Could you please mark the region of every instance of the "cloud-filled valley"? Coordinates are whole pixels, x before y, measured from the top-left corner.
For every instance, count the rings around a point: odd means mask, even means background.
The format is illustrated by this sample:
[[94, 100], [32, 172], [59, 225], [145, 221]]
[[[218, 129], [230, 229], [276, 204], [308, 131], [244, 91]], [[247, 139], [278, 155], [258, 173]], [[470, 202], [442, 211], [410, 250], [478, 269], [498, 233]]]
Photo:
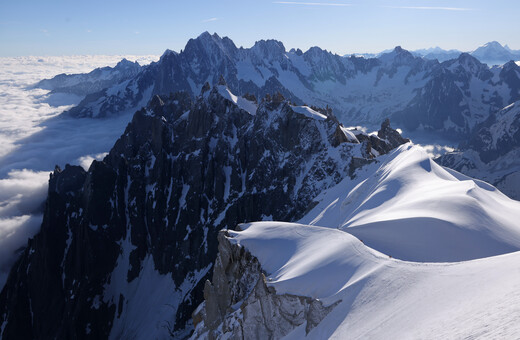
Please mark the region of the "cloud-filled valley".
[[15, 258], [15, 251], [25, 245], [28, 239], [38, 231], [41, 223], [43, 204], [47, 194], [47, 184], [50, 173], [57, 164], [62, 167], [67, 163], [80, 165], [87, 168], [93, 160], [102, 158], [122, 132], [131, 117], [131, 113], [121, 115], [113, 119], [98, 120], [69, 118], [60, 116], [63, 111], [78, 103], [81, 97], [67, 94], [49, 94], [49, 91], [31, 87], [39, 80], [52, 77], [60, 73], [79, 73], [88, 72], [97, 67], [112, 66], [125, 57], [130, 60], [137, 60], [141, 65], [146, 64], [159, 58], [152, 56], [88, 56], [0, 58], [0, 142], [2, 146], [0, 150], [0, 288], [4, 285], [8, 271]]

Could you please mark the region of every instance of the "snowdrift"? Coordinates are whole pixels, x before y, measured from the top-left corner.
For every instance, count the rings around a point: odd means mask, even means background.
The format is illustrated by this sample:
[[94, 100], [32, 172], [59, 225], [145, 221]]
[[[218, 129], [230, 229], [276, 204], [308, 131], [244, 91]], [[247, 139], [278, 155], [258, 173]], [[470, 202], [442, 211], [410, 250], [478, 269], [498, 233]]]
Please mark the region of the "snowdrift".
[[381, 158], [383, 163], [372, 164], [368, 172], [374, 172], [352, 189], [353, 184], [345, 181], [328, 190], [318, 197], [319, 203], [300, 223], [340, 229], [354, 235], [368, 246], [392, 257], [404, 260], [422, 262], [447, 262], [460, 261], [492, 256], [520, 250], [520, 202], [512, 200], [487, 183], [467, 177], [452, 170], [440, 166], [430, 159], [424, 150], [409, 143], [398, 148], [390, 154]]
[[520, 333], [520, 326], [517, 321], [520, 316], [520, 294], [518, 289], [520, 252], [476, 260], [454, 263], [421, 263], [396, 260], [369, 248], [350, 234], [329, 228], [279, 222], [258, 222], [241, 226], [243, 231], [230, 233], [230, 241], [244, 247], [257, 257], [267, 274], [268, 285], [275, 288], [277, 294], [292, 294], [320, 299], [326, 306], [339, 302], [323, 320], [306, 335], [305, 323], [294, 330], [284, 339], [335, 339], [382, 339], [397, 338], [401, 339], [464, 338], [484, 337], [489, 338], [517, 338]]

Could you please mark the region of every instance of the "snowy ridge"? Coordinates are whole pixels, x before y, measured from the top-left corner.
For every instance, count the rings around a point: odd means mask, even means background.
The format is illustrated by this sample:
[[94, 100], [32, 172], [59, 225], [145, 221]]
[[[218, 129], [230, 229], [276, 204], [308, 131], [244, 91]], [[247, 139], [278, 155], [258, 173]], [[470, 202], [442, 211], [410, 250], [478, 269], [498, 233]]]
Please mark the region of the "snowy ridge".
[[[488, 338], [517, 338], [520, 328], [515, 321], [520, 315], [515, 305], [520, 301], [517, 286], [520, 275], [516, 269], [520, 254], [519, 252], [472, 261], [453, 263], [421, 263], [398, 261], [371, 249], [353, 236], [334, 229], [277, 222], [259, 222], [241, 226], [245, 230], [230, 233], [230, 241], [242, 246], [258, 259], [262, 267], [267, 273], [267, 285], [275, 289], [277, 295], [286, 293], [317, 298], [327, 306], [334, 306], [331, 312], [317, 325], [307, 333], [305, 323], [287, 333], [284, 339], [363, 339], [367, 338], [376, 339], [400, 338], [405, 339], [428, 338], [469, 338], [481, 336]], [[232, 334], [224, 333], [216, 337], [223, 340]], [[235, 318], [242, 319], [248, 318], [239, 311]]]
[[218, 91], [221, 96], [229, 100], [235, 104], [240, 108], [248, 112], [252, 115], [256, 114], [256, 111], [258, 107], [258, 105], [252, 101], [246, 99], [246, 98], [239, 96], [234, 95], [225, 85], [218, 85]]
[[512, 200], [487, 183], [472, 179], [454, 171], [441, 167], [429, 158], [424, 150], [407, 143], [383, 158], [384, 162], [366, 179], [350, 190], [348, 185], [342, 184], [328, 190], [320, 196], [321, 203], [299, 222], [303, 223], [341, 229], [354, 235], [371, 247], [399, 259], [423, 262], [443, 262], [467, 260], [495, 255], [520, 250], [520, 228], [517, 223], [520, 216], [520, 203]]
[[292, 110], [295, 112], [302, 114], [307, 117], [320, 120], [325, 120], [327, 117], [323, 114], [316, 111], [312, 109], [307, 106], [291, 106]]
[[[516, 305], [520, 300], [518, 292], [520, 245], [520, 203], [509, 199], [489, 184], [475, 180], [435, 164], [419, 147], [405, 144], [376, 162], [357, 171], [360, 176], [368, 174], [368, 179], [340, 183], [317, 196], [318, 205], [298, 223], [270, 222], [256, 222], [239, 225], [236, 231], [223, 231], [219, 239], [221, 245], [217, 265], [222, 266], [205, 289], [206, 302], [197, 311], [198, 322], [194, 338], [199, 336], [226, 339], [236, 336], [253, 337], [258, 334], [286, 339], [388, 339], [502, 337], [517, 338], [520, 328], [515, 321], [520, 315]], [[220, 319], [211, 308], [224, 296], [215, 295], [214, 288], [226, 289], [226, 281], [233, 298], [242, 298], [235, 304], [241, 307], [223, 311]], [[264, 274], [255, 279], [254, 265], [257, 261]], [[251, 263], [246, 271], [250, 279], [241, 279], [244, 263]], [[295, 301], [294, 296], [308, 302], [313, 308]], [[247, 286], [250, 293], [241, 293], [237, 288]]]

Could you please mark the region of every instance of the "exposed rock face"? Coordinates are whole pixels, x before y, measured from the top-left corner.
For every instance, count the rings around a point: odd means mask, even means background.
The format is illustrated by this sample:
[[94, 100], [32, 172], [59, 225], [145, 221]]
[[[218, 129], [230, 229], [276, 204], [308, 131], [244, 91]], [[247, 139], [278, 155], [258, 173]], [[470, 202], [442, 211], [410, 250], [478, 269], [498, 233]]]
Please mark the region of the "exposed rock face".
[[258, 41], [252, 48], [237, 48], [229, 38], [205, 32], [195, 39], [190, 39], [181, 53], [166, 51], [158, 62], [146, 66], [134, 77], [116, 85], [90, 93], [78, 106], [70, 110], [69, 114], [79, 117], [101, 117], [141, 108], [155, 95], [166, 95], [183, 90], [195, 99], [206, 82], [216, 84], [222, 75], [233, 92], [240, 95], [250, 93], [261, 99], [267, 94], [280, 93], [292, 103], [331, 107], [342, 122], [352, 124], [372, 124], [381, 122], [385, 117], [390, 117], [393, 122], [410, 129], [422, 128], [467, 135], [474, 126], [509, 103], [520, 99], [520, 67], [513, 62], [505, 65], [502, 69], [489, 67], [467, 53], [462, 53], [458, 58], [441, 63], [415, 56], [398, 46], [391, 52], [372, 59], [338, 56], [314, 46], [304, 53], [293, 50], [287, 52], [281, 42], [272, 40]]
[[212, 281], [206, 281], [204, 289], [204, 301], [194, 313], [193, 318], [197, 321], [195, 333], [192, 335], [192, 339], [204, 338], [213, 339], [279, 339], [288, 334], [300, 325], [306, 324], [306, 333], [316, 326], [337, 304], [325, 307], [320, 301], [312, 298], [286, 294], [278, 295], [273, 287], [269, 287], [262, 269], [257, 259], [241, 246], [231, 243], [227, 237], [227, 231], [223, 230], [218, 234], [219, 250], [215, 264]]
[[384, 121], [381, 126], [381, 128], [378, 132], [377, 136], [381, 139], [388, 141], [387, 145], [389, 149], [384, 151], [387, 152], [399, 145], [404, 144], [410, 142], [410, 140], [402, 137], [400, 133], [390, 127], [390, 121], [387, 117]]
[[170, 96], [155, 96], [147, 107], [137, 112], [123, 134], [103, 161], [94, 161], [88, 171], [69, 166], [52, 174], [41, 232], [30, 241], [22, 256], [14, 266], [0, 297], [0, 327], [3, 339], [34, 338], [154, 338], [172, 335], [180, 339], [191, 332], [191, 314], [203, 298], [204, 282], [210, 277], [217, 252], [217, 232], [243, 222], [270, 219], [289, 221], [300, 218], [318, 193], [351, 175], [356, 163], [367, 152], [371, 155], [386, 152], [389, 142], [385, 140], [368, 148], [354, 140], [337, 138], [339, 124], [333, 116], [307, 115], [300, 113], [279, 95], [258, 104], [233, 95], [223, 84], [206, 90], [193, 103], [188, 94], [180, 92]]

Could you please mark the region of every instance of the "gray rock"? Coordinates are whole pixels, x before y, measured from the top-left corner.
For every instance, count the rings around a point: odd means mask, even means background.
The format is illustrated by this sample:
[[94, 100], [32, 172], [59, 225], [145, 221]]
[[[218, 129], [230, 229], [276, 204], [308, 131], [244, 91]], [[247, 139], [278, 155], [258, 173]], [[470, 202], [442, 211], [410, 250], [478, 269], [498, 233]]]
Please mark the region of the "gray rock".
[[227, 231], [223, 230], [219, 234], [219, 252], [216, 259], [212, 282], [206, 281], [204, 292], [204, 301], [192, 318], [198, 320], [196, 329], [191, 339], [205, 338], [210, 339], [279, 339], [288, 334], [296, 328], [304, 324], [307, 334], [322, 321], [339, 302], [325, 307], [321, 301], [312, 298], [287, 294], [277, 294], [274, 288], [268, 285], [265, 274], [257, 259], [241, 246], [231, 243], [227, 237]]

